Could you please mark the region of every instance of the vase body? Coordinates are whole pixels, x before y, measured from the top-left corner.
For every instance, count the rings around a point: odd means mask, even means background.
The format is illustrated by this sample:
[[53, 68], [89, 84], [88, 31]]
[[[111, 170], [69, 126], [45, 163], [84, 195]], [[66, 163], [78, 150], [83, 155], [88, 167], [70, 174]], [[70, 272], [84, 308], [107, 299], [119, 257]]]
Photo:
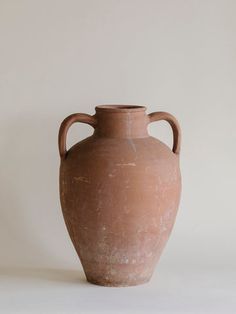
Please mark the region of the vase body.
[[[96, 284], [108, 286], [125, 286], [141, 284], [149, 280], [154, 270], [156, 264], [167, 241], [175, 221], [180, 197], [181, 183], [179, 164], [179, 154], [180, 136], [178, 123], [171, 115], [164, 119], [171, 123], [174, 134], [174, 152], [162, 142], [148, 135], [147, 128], [149, 123], [163, 118], [163, 113], [158, 113], [147, 115], [143, 106], [122, 106], [114, 105], [96, 107], [96, 114], [92, 116], [81, 114], [76, 114], [69, 117], [63, 122], [59, 135], [59, 146], [61, 155], [60, 178], [60, 196], [62, 209], [66, 225], [71, 239], [80, 259], [88, 281]], [[92, 125], [95, 130], [93, 135], [75, 145], [66, 152], [65, 147], [65, 140], [67, 131], [70, 125], [78, 121]]]

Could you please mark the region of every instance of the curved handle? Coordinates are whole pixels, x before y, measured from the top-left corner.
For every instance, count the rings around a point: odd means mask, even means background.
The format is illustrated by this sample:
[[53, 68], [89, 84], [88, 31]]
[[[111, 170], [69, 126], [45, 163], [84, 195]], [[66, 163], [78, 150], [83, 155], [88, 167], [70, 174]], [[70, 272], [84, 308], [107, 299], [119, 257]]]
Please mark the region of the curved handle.
[[60, 157], [63, 158], [65, 157], [67, 153], [66, 146], [66, 137], [69, 129], [73, 123], [77, 122], [86, 123], [94, 127], [96, 126], [96, 118], [93, 116], [86, 114], [80, 113], [70, 114], [67, 118], [65, 118], [61, 124], [59, 131], [58, 140], [59, 149]]
[[173, 133], [174, 140], [173, 141], [173, 147], [172, 149], [173, 153], [178, 154], [180, 153], [181, 137], [181, 130], [178, 122], [174, 116], [166, 112], [153, 112], [155, 113], [150, 113], [148, 116], [150, 123], [156, 121], [164, 120], [168, 122], [171, 125]]

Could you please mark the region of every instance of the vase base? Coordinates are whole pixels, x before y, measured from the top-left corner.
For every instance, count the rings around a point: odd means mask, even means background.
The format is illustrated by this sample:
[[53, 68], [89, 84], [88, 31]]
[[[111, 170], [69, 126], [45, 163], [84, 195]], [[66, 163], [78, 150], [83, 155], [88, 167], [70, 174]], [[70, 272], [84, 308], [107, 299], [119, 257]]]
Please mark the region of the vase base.
[[146, 278], [141, 280], [139, 279], [140, 280], [122, 281], [113, 281], [105, 278], [101, 279], [99, 279], [91, 278], [87, 277], [87, 281], [92, 284], [101, 286], [110, 287], [127, 287], [141, 285], [149, 282], [150, 280], [150, 278]]

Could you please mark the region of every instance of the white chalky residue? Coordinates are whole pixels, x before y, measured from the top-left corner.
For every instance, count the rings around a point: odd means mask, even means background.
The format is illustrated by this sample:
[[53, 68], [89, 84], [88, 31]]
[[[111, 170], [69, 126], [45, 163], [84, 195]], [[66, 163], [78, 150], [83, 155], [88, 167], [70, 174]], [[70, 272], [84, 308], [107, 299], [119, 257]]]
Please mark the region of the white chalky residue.
[[128, 163], [117, 163], [116, 165], [121, 167], [130, 166], [136, 166], [136, 163], [132, 162]]
[[162, 233], [166, 231], [167, 229], [165, 225], [165, 221], [163, 221], [163, 217], [161, 217], [160, 220], [160, 233]]
[[89, 184], [90, 182], [88, 178], [81, 176], [77, 177], [74, 177], [74, 180], [82, 182], [87, 183]]
[[127, 112], [127, 116], [126, 114], [127, 120], [127, 133], [129, 134], [127, 134], [129, 138], [131, 134], [131, 125], [130, 112]]
[[136, 155], [137, 152], [136, 147], [132, 139], [128, 139], [129, 142], [132, 148], [132, 149]]
[[111, 178], [115, 177], [117, 173], [117, 169], [115, 168], [112, 169], [111, 168], [109, 174], [108, 172], [108, 177]]

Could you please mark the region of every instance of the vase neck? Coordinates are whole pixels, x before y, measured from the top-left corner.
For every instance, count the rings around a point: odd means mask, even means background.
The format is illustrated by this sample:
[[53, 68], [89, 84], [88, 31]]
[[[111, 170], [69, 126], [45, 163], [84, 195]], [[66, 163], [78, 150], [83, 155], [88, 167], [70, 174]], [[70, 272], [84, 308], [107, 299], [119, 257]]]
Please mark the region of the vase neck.
[[111, 105], [96, 106], [96, 113], [97, 125], [94, 134], [98, 136], [116, 138], [143, 138], [148, 136], [147, 127], [148, 123], [148, 119], [145, 110], [147, 109], [143, 106]]

